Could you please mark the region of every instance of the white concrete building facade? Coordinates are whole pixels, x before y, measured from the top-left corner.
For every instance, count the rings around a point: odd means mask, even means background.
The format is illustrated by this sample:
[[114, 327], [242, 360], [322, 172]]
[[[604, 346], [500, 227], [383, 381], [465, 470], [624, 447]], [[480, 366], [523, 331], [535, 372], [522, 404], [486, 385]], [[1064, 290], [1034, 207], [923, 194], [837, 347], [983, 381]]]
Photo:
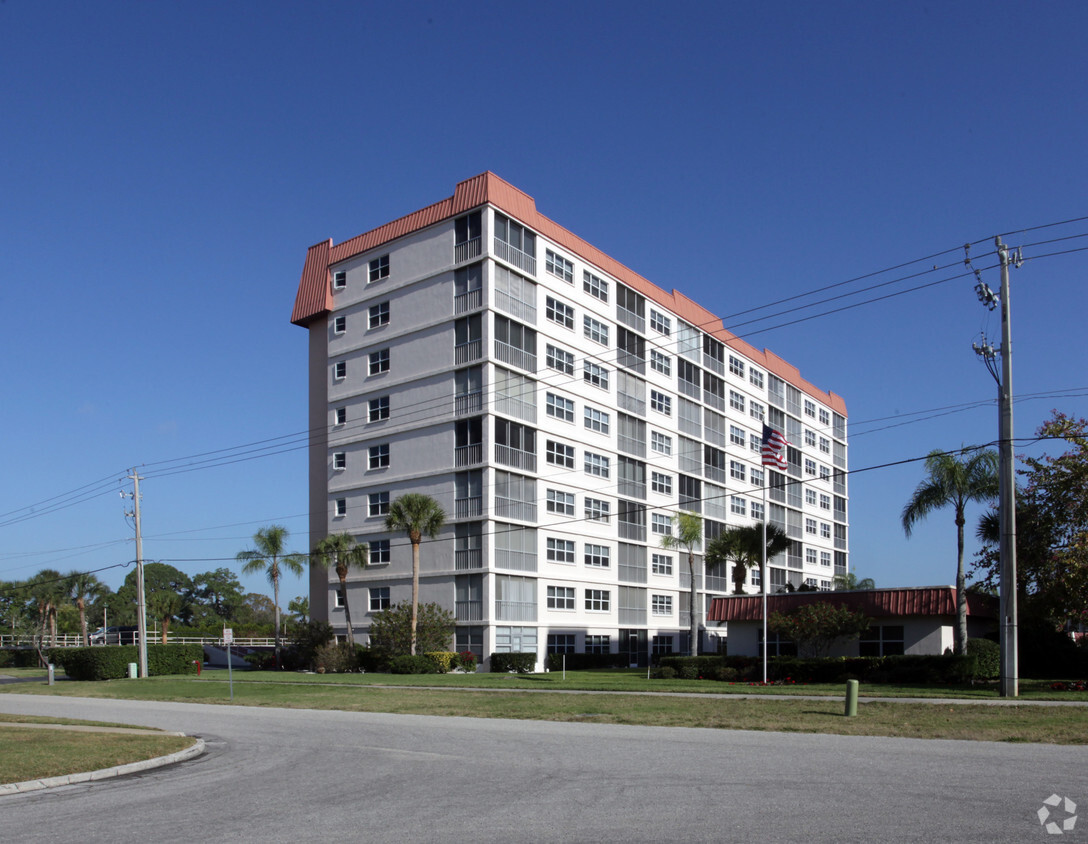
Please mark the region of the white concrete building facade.
[[[436, 602], [456, 614], [456, 649], [472, 649], [483, 661], [493, 652], [570, 653], [610, 653], [624, 664], [645, 664], [652, 653], [689, 652], [689, 579], [684, 551], [663, 549], [661, 539], [678, 510], [698, 512], [708, 539], [728, 526], [762, 518], [763, 482], [768, 484], [767, 516], [790, 535], [792, 547], [769, 566], [771, 590], [806, 582], [825, 590], [848, 565], [846, 408], [842, 398], [804, 381], [797, 368], [738, 339], [711, 313], [676, 291], [666, 292], [537, 212], [533, 199], [490, 172], [457, 184], [454, 196], [338, 245], [318, 243], [307, 253], [292, 320], [309, 331], [310, 543], [345, 530], [370, 546], [370, 566], [350, 576], [347, 593], [356, 639], [364, 642], [372, 614], [410, 597], [411, 549], [406, 536], [385, 531], [388, 503], [410, 490], [433, 496], [448, 516], [442, 533], [422, 545], [420, 602]], [[311, 570], [311, 614], [345, 632], [345, 619], [334, 573]], [[728, 570], [705, 570], [700, 557], [697, 566], [701, 651], [716, 650], [717, 629], [704, 627], [708, 599], [732, 591]], [[763, 422], [783, 431], [790, 443], [785, 474], [762, 468], [759, 451]], [[746, 588], [758, 592], [758, 573], [750, 573]]]

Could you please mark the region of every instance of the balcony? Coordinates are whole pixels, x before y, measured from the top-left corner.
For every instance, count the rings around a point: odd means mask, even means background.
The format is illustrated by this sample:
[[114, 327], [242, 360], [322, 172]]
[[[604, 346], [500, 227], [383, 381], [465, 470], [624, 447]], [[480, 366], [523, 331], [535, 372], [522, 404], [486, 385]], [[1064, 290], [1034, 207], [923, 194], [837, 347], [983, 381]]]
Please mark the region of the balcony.
[[483, 462], [483, 458], [482, 443], [474, 443], [455, 447], [455, 466], [459, 468], [463, 467], [476, 465]]
[[512, 621], [537, 622], [537, 608], [536, 603], [500, 600], [496, 600], [496, 620], [503, 621]]
[[536, 325], [537, 311], [535, 304], [518, 298], [502, 290], [495, 290], [493, 295], [495, 307], [500, 310], [530, 325]]
[[618, 391], [617, 396], [617, 404], [618, 408], [636, 415], [642, 416], [646, 416], [646, 404], [645, 400], [630, 394], [622, 391]]
[[483, 306], [483, 297], [481, 288], [454, 295], [454, 314], [459, 315], [478, 310]]
[[641, 333], [645, 333], [646, 327], [645, 318], [626, 308], [618, 305], [617, 308], [617, 320], [621, 323]]
[[482, 390], [478, 389], [467, 393], [460, 394], [455, 396], [455, 415], [460, 416], [472, 415], [482, 412], [483, 404], [482, 398], [483, 396]]
[[618, 526], [619, 530], [619, 538], [636, 541], [645, 542], [647, 538], [647, 533], [646, 526], [642, 524], [620, 521]]
[[705, 476], [708, 480], [723, 483], [727, 483], [727, 474], [725, 468], [716, 466], [709, 464], [704, 464], [704, 468]]
[[617, 435], [617, 449], [622, 452], [636, 456], [646, 457], [646, 445], [644, 440], [622, 434]]
[[500, 361], [530, 372], [536, 373], [536, 355], [499, 340], [495, 340], [495, 357]]
[[705, 368], [720, 375], [725, 376], [725, 365], [723, 361], [705, 353], [704, 350], [703, 359], [703, 364]]
[[647, 499], [647, 487], [645, 482], [621, 478], [618, 483], [617, 491], [620, 496], [635, 498], [642, 500]]
[[696, 400], [701, 399], [702, 394], [701, 385], [681, 378], [677, 380], [678, 389], [680, 393]]
[[460, 519], [476, 518], [482, 516], [482, 496], [476, 496], [472, 497], [464, 497], [455, 499], [455, 518]]
[[495, 549], [495, 567], [507, 570], [537, 572], [537, 554], [530, 552], [519, 551], [504, 549]]
[[499, 239], [494, 239], [494, 252], [495, 256], [505, 261], [535, 277], [536, 273], [536, 260], [534, 256], [524, 252]]
[[459, 549], [455, 550], [455, 570], [477, 570], [483, 568], [482, 549], [475, 548], [473, 549]]
[[501, 518], [510, 518], [534, 523], [537, 519], [537, 507], [534, 503], [496, 496], [495, 501], [495, 516]]
[[455, 601], [455, 620], [459, 622], [477, 622], [483, 620], [483, 602], [478, 600], [476, 601]]
[[457, 264], [477, 258], [482, 254], [482, 239], [478, 235], [477, 237], [455, 244], [455, 251], [454, 262]]
[[482, 349], [482, 340], [478, 339], [455, 345], [455, 364], [460, 365], [469, 363], [481, 360], [483, 356]]
[[620, 607], [618, 610], [618, 623], [621, 625], [647, 625], [647, 612], [645, 609]]
[[535, 403], [500, 393], [496, 393], [495, 404], [495, 411], [527, 422], [536, 423], [537, 413]]
[[617, 350], [617, 365], [621, 366], [631, 371], [644, 375], [646, 370], [646, 359], [635, 354], [621, 349]]
[[537, 459], [535, 453], [499, 444], [495, 444], [495, 460], [498, 464], [532, 472], [536, 472]]

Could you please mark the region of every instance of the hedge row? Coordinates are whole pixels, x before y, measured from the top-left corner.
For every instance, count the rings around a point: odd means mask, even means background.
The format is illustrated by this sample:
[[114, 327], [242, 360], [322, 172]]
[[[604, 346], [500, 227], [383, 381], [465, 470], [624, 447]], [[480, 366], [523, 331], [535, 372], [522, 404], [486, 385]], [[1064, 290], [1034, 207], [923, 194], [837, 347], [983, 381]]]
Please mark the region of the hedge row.
[[529, 653], [491, 653], [490, 658], [490, 669], [492, 673], [505, 673], [512, 672], [520, 674], [531, 673], [535, 667], [537, 656], [533, 651]]
[[[961, 656], [945, 655], [817, 658], [773, 657], [768, 659], [768, 680], [820, 683], [836, 683], [854, 679], [875, 683], [961, 683], [989, 677], [991, 668], [989, 659], [980, 659], [974, 655]], [[762, 661], [759, 657], [710, 655], [692, 657], [664, 656], [660, 658], [657, 673], [658, 677], [678, 677], [682, 679], [704, 679], [754, 681], [762, 681]]]
[[601, 654], [569, 653], [567, 654], [548, 654], [545, 662], [546, 668], [550, 671], [562, 671], [564, 667], [564, 656], [566, 670], [585, 670], [627, 667], [628, 663], [628, 656], [620, 654]]
[[[120, 679], [128, 676], [128, 665], [139, 661], [138, 647], [133, 645], [118, 645], [56, 649], [51, 652], [50, 657], [54, 664], [63, 667], [66, 675], [73, 680], [97, 680]], [[158, 676], [197, 673], [197, 663], [203, 662], [203, 649], [201, 645], [147, 645], [148, 676]]]

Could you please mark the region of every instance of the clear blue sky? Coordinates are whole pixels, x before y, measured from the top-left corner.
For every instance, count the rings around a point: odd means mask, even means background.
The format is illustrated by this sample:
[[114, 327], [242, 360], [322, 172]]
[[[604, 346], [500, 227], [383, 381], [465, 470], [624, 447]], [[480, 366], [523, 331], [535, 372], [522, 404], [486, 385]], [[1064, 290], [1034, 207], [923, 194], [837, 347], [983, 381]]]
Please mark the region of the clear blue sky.
[[[539, 210], [666, 289], [674, 287], [726, 318], [726, 326], [797, 365], [810, 382], [844, 396], [850, 413], [851, 559], [858, 573], [886, 586], [952, 583], [955, 564], [952, 514], [940, 513], [905, 539], [899, 512], [923, 474], [920, 465], [858, 470], [997, 438], [994, 382], [970, 349], [982, 330], [997, 341], [1000, 321], [976, 302], [972, 278], [961, 278], [849, 310], [750, 335], [832, 305], [746, 325], [734, 314], [975, 242], [975, 265], [996, 290], [992, 236], [1001, 233], [1029, 259], [1013, 276], [1016, 435], [1028, 438], [1053, 408], [1088, 417], [1084, 316], [1088, 311], [1088, 252], [1041, 256], [1088, 246], [1088, 221], [1034, 228], [1087, 215], [1088, 4], [1082, 2], [570, 3], [47, 3], [7, 0], [0, 11], [0, 302], [4, 311], [0, 479], [0, 579], [27, 578], [44, 567], [88, 570], [130, 561], [134, 552], [118, 491], [127, 468], [141, 467], [146, 559], [167, 561], [191, 574], [229, 564], [260, 526], [280, 522], [306, 550], [305, 381], [306, 332], [288, 322], [307, 246], [329, 237], [339, 242], [451, 194], [455, 182], [490, 169], [535, 197]], [[872, 297], [963, 272], [961, 249], [870, 279], [870, 285], [949, 263], [950, 269], [879, 289]], [[294, 580], [283, 588], [282, 603], [307, 588]], [[116, 589], [129, 568], [100, 573]], [[191, 465], [213, 451], [210, 468]]]

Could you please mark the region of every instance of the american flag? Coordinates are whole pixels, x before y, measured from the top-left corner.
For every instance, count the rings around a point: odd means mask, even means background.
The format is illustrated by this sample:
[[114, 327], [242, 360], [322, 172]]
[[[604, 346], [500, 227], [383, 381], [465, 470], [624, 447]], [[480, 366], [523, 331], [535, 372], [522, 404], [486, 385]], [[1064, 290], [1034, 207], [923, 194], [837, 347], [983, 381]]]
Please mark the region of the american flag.
[[788, 465], [784, 450], [789, 444], [782, 433], [765, 424], [763, 428], [761, 451], [763, 466], [774, 468], [785, 471]]

